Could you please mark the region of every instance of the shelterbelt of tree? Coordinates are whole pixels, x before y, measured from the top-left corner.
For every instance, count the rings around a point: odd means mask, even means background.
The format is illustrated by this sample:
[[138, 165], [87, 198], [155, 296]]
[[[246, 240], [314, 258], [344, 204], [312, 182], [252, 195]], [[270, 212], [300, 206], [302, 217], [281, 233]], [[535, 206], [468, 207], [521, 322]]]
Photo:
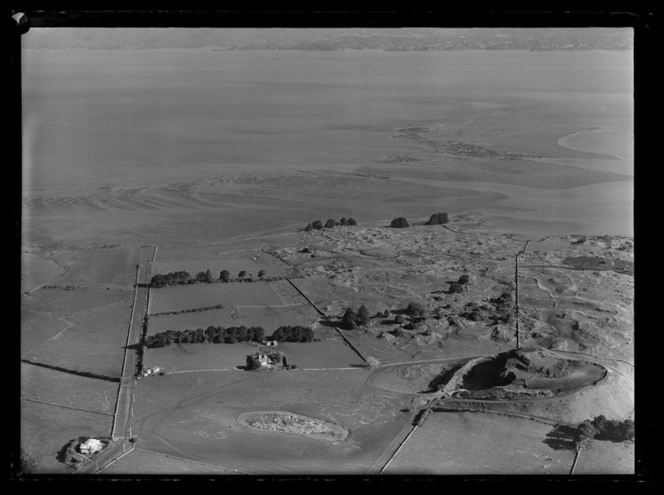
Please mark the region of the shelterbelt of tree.
[[[181, 331], [169, 330], [145, 337], [144, 342], [145, 347], [150, 348], [164, 347], [173, 344], [196, 343], [226, 343], [249, 342], [261, 342], [266, 340], [264, 328], [260, 327], [248, 327], [244, 326], [234, 327], [210, 326], [206, 329], [186, 329]], [[284, 326], [277, 328], [269, 339], [281, 342], [312, 342], [315, 334], [311, 328], [302, 326]]]
[[270, 277], [265, 277], [265, 270], [260, 270], [255, 280], [251, 274], [249, 274], [244, 270], [239, 272], [237, 278], [231, 278], [230, 273], [226, 270], [221, 271], [218, 278], [214, 278], [210, 270], [198, 272], [195, 276], [186, 271], [177, 271], [164, 274], [157, 274], [153, 276], [150, 282], [150, 288], [157, 288], [176, 285], [187, 285], [201, 283], [219, 283], [242, 282], [265, 281], [272, 281], [281, 280], [287, 277], [282, 276]]

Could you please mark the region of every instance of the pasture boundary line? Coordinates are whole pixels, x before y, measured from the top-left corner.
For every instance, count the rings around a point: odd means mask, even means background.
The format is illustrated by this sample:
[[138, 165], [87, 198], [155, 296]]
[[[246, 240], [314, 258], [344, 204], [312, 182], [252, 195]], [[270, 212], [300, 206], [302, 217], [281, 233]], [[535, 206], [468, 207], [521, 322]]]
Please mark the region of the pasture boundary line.
[[44, 401], [38, 399], [34, 399], [25, 397], [20, 397], [21, 400], [27, 401], [44, 404], [68, 409], [97, 414], [109, 416], [113, 417], [113, 414], [99, 411], [95, 411], [87, 409], [68, 406], [61, 404]]
[[214, 465], [198, 461], [183, 458], [167, 454], [160, 453], [144, 449], [138, 448], [138, 451], [159, 456], [170, 458], [185, 462], [197, 464], [214, 468], [228, 471], [232, 471], [243, 474], [249, 474], [235, 468], [231, 468], [223, 466]]
[[[246, 371], [236, 367], [236, 368], [213, 369], [191, 370], [165, 371], [165, 375], [187, 373], [219, 372], [236, 371]], [[358, 367], [327, 368], [303, 368], [299, 367], [288, 371], [298, 372], [299, 371], [326, 371], [349, 370], [363, 370], [367, 368], [360, 366]]]
[[322, 316], [326, 318], [327, 318], [327, 315], [316, 306], [304, 293], [304, 292], [299, 289], [289, 278], [286, 279], [292, 287], [296, 289], [296, 291], [302, 295], [309, 304]]
[[577, 426], [573, 423], [552, 420], [545, 418], [506, 411], [487, 410], [466, 408], [460, 409], [456, 409], [452, 408], [446, 409], [441, 406], [433, 406], [430, 410], [434, 413], [482, 413], [500, 415], [504, 416], [517, 417], [555, 426], [560, 424], [570, 426]]
[[102, 380], [118, 383], [121, 381], [121, 377], [115, 377], [107, 375], [103, 375], [92, 372], [83, 371], [70, 369], [51, 364], [37, 362], [26, 359], [21, 358], [20, 362], [53, 370], [93, 379], [97, 379]]
[[609, 272], [613, 272], [619, 274], [625, 275], [629, 275], [633, 276], [633, 274], [608, 268], [579, 268], [571, 267], [560, 265], [522, 265], [521, 268], [542, 268], [563, 269], [577, 271], [588, 271]]
[[571, 467], [569, 475], [573, 475], [576, 468], [577, 463], [579, 458], [580, 458], [581, 453], [581, 449], [577, 449], [573, 463]]
[[114, 459], [108, 463], [104, 465], [93, 474], [97, 474], [106, 469], [121, 459], [125, 456], [131, 453], [136, 449], [136, 445], [132, 443], [132, 448], [129, 450], [125, 452], [120, 456]]
[[[140, 268], [141, 255], [142, 247], [139, 247], [139, 253], [136, 268], [136, 272], [134, 292], [134, 296], [127, 335], [125, 346], [125, 351], [123, 355], [123, 361], [121, 375], [124, 379], [126, 369], [127, 357], [129, 351], [128, 347], [130, 344], [131, 333], [133, 320], [137, 299]], [[121, 379], [117, 396], [111, 437], [115, 438], [116, 427], [117, 425], [118, 411], [124, 386], [124, 384]]]
[[368, 365], [369, 364], [368, 362], [360, 352], [345, 336], [338, 327], [334, 327], [335, 329], [346, 343], [346, 344], [350, 346], [353, 351], [357, 353], [360, 358]]
[[390, 458], [380, 471], [379, 474], [382, 474], [396, 456], [418, 427], [418, 425], [413, 425], [412, 429], [406, 437], [399, 445]]

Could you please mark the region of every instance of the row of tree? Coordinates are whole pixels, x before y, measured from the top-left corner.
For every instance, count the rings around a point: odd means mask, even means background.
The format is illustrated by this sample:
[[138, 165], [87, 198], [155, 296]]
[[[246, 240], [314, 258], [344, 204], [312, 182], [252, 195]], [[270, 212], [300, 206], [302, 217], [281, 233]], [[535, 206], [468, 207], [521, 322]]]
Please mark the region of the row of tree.
[[[206, 330], [200, 329], [193, 330], [189, 329], [179, 331], [169, 330], [145, 337], [144, 342], [145, 347], [150, 348], [164, 347], [173, 344], [200, 343], [226, 343], [249, 342], [263, 342], [266, 338], [264, 329], [260, 327], [248, 327], [244, 326], [234, 327], [209, 326]], [[314, 333], [311, 328], [302, 326], [280, 326], [269, 339], [281, 342], [309, 342], [314, 340]]]
[[[153, 276], [150, 283], [151, 287], [157, 288], [174, 285], [182, 285], [200, 283], [214, 283], [218, 281], [227, 283], [231, 281], [231, 276], [229, 270], [222, 270], [219, 275], [219, 279], [215, 279], [209, 268], [205, 271], [202, 271], [193, 276], [187, 271], [182, 271], [170, 272], [166, 274], [158, 274]], [[238, 273], [237, 281], [252, 281], [252, 275], [243, 270]], [[263, 281], [265, 274], [265, 270], [258, 271], [258, 278]]]
[[339, 226], [356, 226], [357, 224], [356, 220], [351, 217], [347, 219], [343, 216], [340, 220], [336, 220], [331, 218], [327, 220], [325, 224], [318, 220], [307, 224], [304, 230], [307, 231], [316, 230], [320, 230], [324, 228], [333, 228]]
[[310, 342], [314, 340], [314, 331], [309, 327], [297, 326], [281, 326], [275, 331], [271, 337], [271, 340], [275, 340], [281, 342]]
[[210, 326], [204, 330], [199, 328], [195, 330], [188, 329], [179, 331], [173, 330], [169, 330], [145, 337], [144, 342], [145, 347], [150, 348], [164, 347], [173, 344], [198, 343], [232, 343], [253, 341], [258, 342], [265, 340], [265, 330], [261, 327], [251, 327], [247, 328], [246, 326], [224, 328], [220, 326]]

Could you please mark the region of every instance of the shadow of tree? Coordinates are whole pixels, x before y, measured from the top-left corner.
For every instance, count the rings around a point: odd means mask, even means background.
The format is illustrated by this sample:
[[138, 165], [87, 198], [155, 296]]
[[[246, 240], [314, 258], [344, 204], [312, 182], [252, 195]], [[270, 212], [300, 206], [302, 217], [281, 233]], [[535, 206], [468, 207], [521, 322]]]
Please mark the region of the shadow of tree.
[[577, 427], [565, 425], [557, 425], [545, 436], [547, 437], [543, 442], [554, 450], [576, 450], [580, 432]]
[[334, 328], [335, 327], [343, 327], [343, 324], [339, 321], [333, 320], [335, 321], [333, 321], [321, 319], [320, 318], [319, 323], [321, 326]]

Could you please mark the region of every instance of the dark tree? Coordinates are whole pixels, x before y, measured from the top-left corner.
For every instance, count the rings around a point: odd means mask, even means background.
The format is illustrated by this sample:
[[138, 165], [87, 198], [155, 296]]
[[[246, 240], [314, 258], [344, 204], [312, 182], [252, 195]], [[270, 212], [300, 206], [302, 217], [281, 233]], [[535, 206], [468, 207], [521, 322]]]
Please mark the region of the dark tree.
[[327, 220], [325, 224], [325, 228], [334, 228], [335, 226], [335, 220], [330, 218], [330, 219]]
[[370, 320], [370, 316], [369, 311], [365, 305], [361, 305], [359, 309], [358, 310], [357, 315], [355, 321], [359, 326], [367, 325], [368, 324]]
[[342, 217], [339, 222], [340, 225], [342, 226], [346, 226], [348, 222], [346, 218], [344, 217]]
[[402, 325], [404, 322], [405, 324], [406, 318], [404, 317], [405, 316], [401, 314], [396, 316], [395, 321], [396, 323]]
[[357, 313], [349, 306], [345, 311], [342, 317], [342, 321], [343, 325], [347, 328], [352, 329], [356, 327]]
[[433, 214], [430, 218], [426, 225], [436, 225], [445, 224], [449, 222], [448, 214], [446, 213], [438, 212], [440, 213]]
[[220, 275], [219, 279], [224, 282], [227, 283], [230, 281], [230, 273], [226, 270], [222, 270], [220, 273]]
[[266, 270], [260, 270], [258, 273], [258, 278], [261, 279], [263, 278], [266, 272], [264, 271]]
[[312, 225], [314, 229], [319, 230], [321, 230], [323, 227], [323, 225], [321, 221], [319, 220], [315, 220]]
[[253, 355], [250, 355], [246, 357], [246, 365], [249, 370], [255, 370], [261, 367], [260, 361], [259, 361], [257, 357]]
[[463, 292], [463, 286], [461, 283], [457, 282], [451, 282], [449, 286], [449, 293], [459, 293]]
[[394, 218], [391, 222], [390, 227], [395, 228], [405, 228], [409, 227], [409, 223], [406, 218], [402, 217], [397, 217], [399, 218]]
[[470, 278], [469, 275], [464, 274], [459, 277], [458, 282], [460, 284], [466, 285], [470, 282]]
[[252, 338], [250, 339], [256, 342], [261, 342], [266, 339], [265, 338], [265, 333], [263, 328], [261, 327], [253, 327], [249, 330], [251, 330]]
[[158, 288], [163, 287], [167, 285], [167, 280], [165, 276], [159, 274], [152, 277], [150, 285], [154, 288]]
[[406, 309], [406, 313], [412, 316], [417, 317], [422, 317], [422, 313], [423, 315], [426, 311], [423, 305], [417, 302], [410, 302], [407, 307]]
[[241, 279], [243, 279], [247, 274], [246, 270], [243, 270], [238, 273], [238, 277]]
[[308, 232], [314, 229], [313, 225], [311, 224], [313, 223], [308, 223], [305, 228], [304, 230], [307, 232]]
[[352, 226], [356, 226], [358, 225], [355, 219], [351, 217], [347, 219], [347, 225]]
[[196, 281], [204, 283], [211, 283], [213, 280], [213, 278], [210, 270], [209, 269], [204, 272], [202, 271], [196, 274]]

